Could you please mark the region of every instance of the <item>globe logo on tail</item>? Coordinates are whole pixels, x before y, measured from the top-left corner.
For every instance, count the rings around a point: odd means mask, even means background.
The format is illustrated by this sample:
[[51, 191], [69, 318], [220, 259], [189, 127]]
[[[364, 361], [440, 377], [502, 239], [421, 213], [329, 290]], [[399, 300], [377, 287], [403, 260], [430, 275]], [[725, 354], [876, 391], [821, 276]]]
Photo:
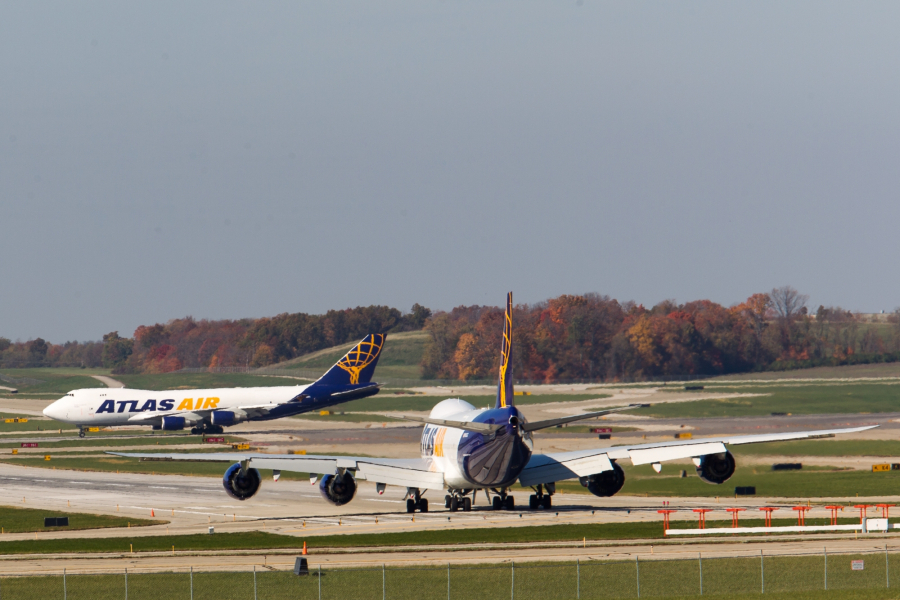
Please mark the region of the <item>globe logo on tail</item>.
[[370, 338], [366, 338], [344, 356], [336, 365], [350, 374], [350, 384], [358, 384], [360, 373], [378, 357], [384, 343], [384, 334], [373, 334]]

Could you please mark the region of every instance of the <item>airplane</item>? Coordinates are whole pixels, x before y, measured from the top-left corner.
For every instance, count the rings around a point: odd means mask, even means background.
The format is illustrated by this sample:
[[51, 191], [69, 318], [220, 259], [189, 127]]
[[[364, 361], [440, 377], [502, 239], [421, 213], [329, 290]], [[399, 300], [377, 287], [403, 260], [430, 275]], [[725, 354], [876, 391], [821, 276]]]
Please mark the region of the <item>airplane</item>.
[[629, 459], [633, 465], [651, 464], [660, 473], [662, 462], [691, 458], [702, 481], [721, 485], [735, 473], [736, 461], [726, 446], [753, 443], [820, 438], [866, 430], [877, 426], [827, 430], [716, 437], [618, 446], [546, 454], [534, 453], [532, 432], [637, 407], [633, 405], [530, 423], [515, 406], [511, 364], [513, 307], [511, 292], [507, 299], [496, 402], [494, 408], [479, 409], [459, 398], [449, 398], [438, 403], [427, 417], [404, 417], [425, 425], [421, 436], [420, 459], [387, 459], [371, 457], [261, 454], [250, 452], [203, 454], [149, 454], [112, 452], [108, 454], [145, 460], [216, 462], [234, 463], [226, 469], [222, 483], [228, 495], [242, 501], [252, 497], [261, 489], [260, 469], [271, 469], [276, 482], [282, 471], [310, 473], [311, 483], [318, 481], [322, 498], [338, 507], [352, 501], [361, 480], [375, 483], [377, 492], [382, 495], [388, 485], [405, 487], [407, 513], [428, 512], [427, 490], [447, 490], [443, 505], [451, 511], [471, 511], [477, 492], [482, 490], [492, 509], [515, 510], [515, 501], [510, 489], [516, 483], [533, 490], [528, 507], [550, 509], [558, 481], [575, 479], [597, 497], [611, 497], [623, 488], [625, 475], [617, 460]]
[[155, 391], [120, 388], [91, 388], [71, 391], [44, 409], [43, 414], [55, 420], [79, 426], [79, 437], [84, 437], [86, 428], [100, 426], [147, 425], [156, 430], [173, 431], [191, 427], [191, 434], [223, 433], [225, 427], [248, 421], [266, 421], [326, 408], [341, 403], [378, 394], [381, 385], [371, 380], [386, 338], [386, 334], [370, 334], [352, 348], [318, 380], [309, 385]]

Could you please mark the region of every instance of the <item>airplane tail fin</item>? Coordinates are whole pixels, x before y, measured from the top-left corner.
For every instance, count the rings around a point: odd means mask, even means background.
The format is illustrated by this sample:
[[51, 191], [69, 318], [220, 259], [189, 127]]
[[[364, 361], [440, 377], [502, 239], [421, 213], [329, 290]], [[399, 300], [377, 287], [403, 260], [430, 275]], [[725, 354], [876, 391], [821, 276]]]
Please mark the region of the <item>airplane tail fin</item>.
[[508, 292], [507, 298], [506, 309], [505, 313], [503, 339], [501, 349], [501, 362], [499, 372], [498, 387], [496, 404], [495, 408], [503, 408], [514, 405], [514, 392], [511, 359], [512, 345], [512, 292]]
[[338, 362], [313, 384], [324, 386], [344, 386], [370, 383], [386, 338], [386, 334], [369, 334], [361, 341], [344, 355]]

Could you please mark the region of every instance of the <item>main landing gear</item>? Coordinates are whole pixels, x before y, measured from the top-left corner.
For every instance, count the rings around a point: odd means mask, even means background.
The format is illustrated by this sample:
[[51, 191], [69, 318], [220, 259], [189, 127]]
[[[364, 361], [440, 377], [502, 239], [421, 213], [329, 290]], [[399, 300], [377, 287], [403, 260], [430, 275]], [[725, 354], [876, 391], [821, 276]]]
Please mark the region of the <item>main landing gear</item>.
[[220, 434], [224, 433], [224, 429], [222, 426], [218, 426], [204, 423], [198, 427], [194, 427], [190, 430], [191, 434], [195, 435], [216, 434]]
[[514, 497], [508, 494], [508, 488], [504, 488], [500, 490], [493, 489], [496, 495], [492, 498], [492, 508], [495, 510], [507, 510], [511, 511], [515, 509]]
[[531, 495], [529, 498], [529, 508], [533, 509], [550, 509], [552, 505], [551, 495], [555, 492], [555, 484], [546, 484], [546, 495], [544, 492], [544, 486], [539, 484], [535, 488], [536, 494]]
[[450, 490], [451, 493], [445, 496], [445, 508], [446, 508], [453, 512], [460, 510], [467, 512], [471, 511], [472, 507], [472, 498], [465, 495], [466, 491], [459, 492], [461, 491]]
[[407, 513], [413, 513], [417, 510], [422, 513], [428, 512], [428, 500], [421, 497], [421, 491], [417, 488], [413, 490], [409, 490], [409, 494], [413, 497], [409, 497], [406, 502]]

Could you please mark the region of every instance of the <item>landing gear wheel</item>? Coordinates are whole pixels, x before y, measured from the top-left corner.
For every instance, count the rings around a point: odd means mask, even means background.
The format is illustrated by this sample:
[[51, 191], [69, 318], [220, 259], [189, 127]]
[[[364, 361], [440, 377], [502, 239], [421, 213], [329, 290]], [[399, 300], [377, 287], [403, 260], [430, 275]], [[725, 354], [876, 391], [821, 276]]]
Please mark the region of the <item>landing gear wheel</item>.
[[199, 429], [195, 427], [192, 427], [190, 431], [191, 434], [194, 435], [202, 434], [202, 430]]
[[503, 502], [500, 496], [494, 496], [492, 500], [492, 506], [493, 510], [501, 510], [503, 507]]
[[514, 500], [513, 496], [507, 496], [504, 503], [504, 507], [506, 510], [513, 511], [515, 508]]
[[537, 509], [539, 504], [539, 500], [537, 496], [532, 494], [529, 498], [529, 508], [533, 510]]
[[406, 502], [406, 507], [407, 513], [414, 513], [415, 511], [415, 502], [412, 498], [408, 498]]
[[79, 432], [79, 436], [80, 438], [84, 438], [86, 435], [84, 430], [82, 429], [80, 429]]
[[427, 513], [428, 511], [428, 503], [427, 499], [422, 498], [419, 503], [419, 509], [421, 513]]
[[466, 513], [467, 512], [471, 511], [472, 507], [472, 499], [468, 497], [467, 497], [463, 499], [463, 509]]
[[540, 503], [542, 508], [546, 509], [550, 509], [552, 505], [552, 499], [551, 501], [552, 496], [546, 495], [541, 498], [541, 502]]
[[448, 509], [450, 508], [451, 502], [451, 496], [449, 495], [445, 495], [445, 508]]
[[458, 503], [458, 498], [454, 496], [454, 497], [451, 498], [450, 502], [450, 506], [449, 510], [452, 512], [456, 512], [459, 508]]

